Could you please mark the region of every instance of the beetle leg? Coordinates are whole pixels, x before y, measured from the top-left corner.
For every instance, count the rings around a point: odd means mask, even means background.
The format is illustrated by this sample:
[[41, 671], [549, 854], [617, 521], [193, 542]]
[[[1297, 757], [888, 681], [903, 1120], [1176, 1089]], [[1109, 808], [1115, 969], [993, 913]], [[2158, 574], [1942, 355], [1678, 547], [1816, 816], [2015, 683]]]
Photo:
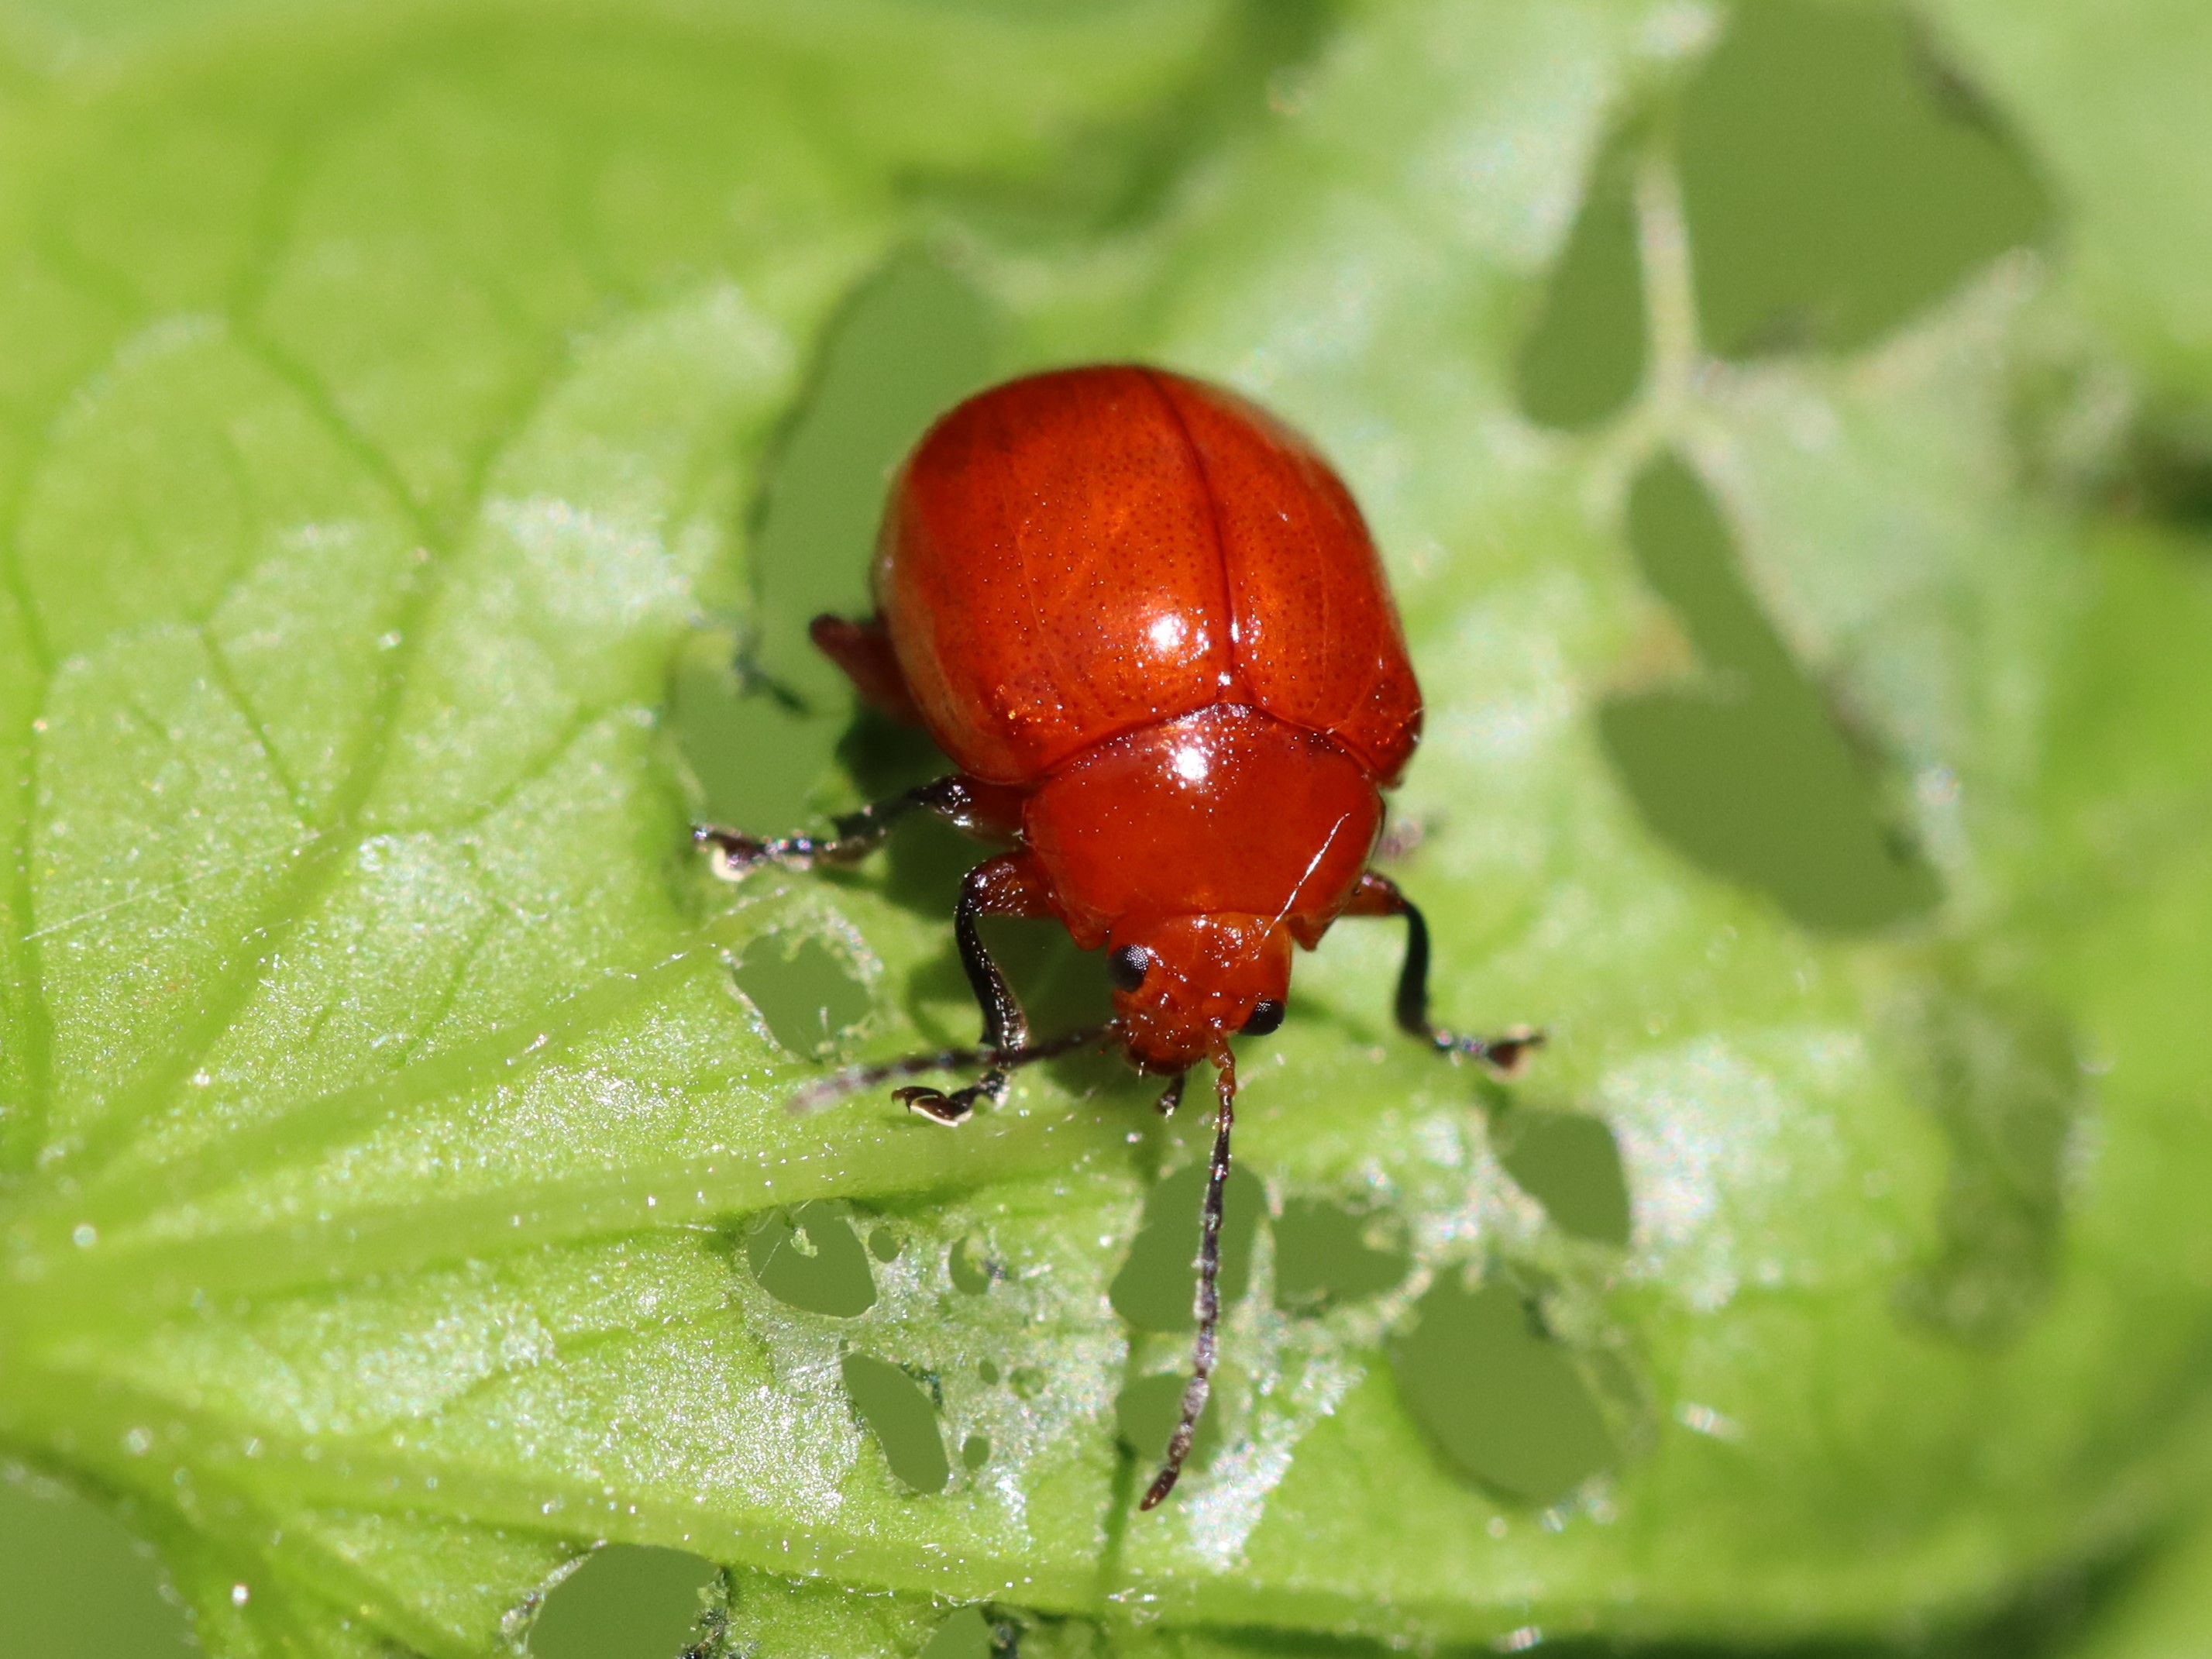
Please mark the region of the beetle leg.
[[935, 812], [964, 830], [994, 838], [1010, 837], [1018, 823], [1019, 800], [1005, 789], [954, 774], [833, 819], [833, 834], [824, 838], [802, 835], [764, 840], [714, 825], [696, 826], [693, 831], [695, 843], [709, 850], [715, 875], [734, 881], [765, 862], [804, 871], [817, 863], [841, 865], [856, 862], [879, 846], [899, 821], [917, 809]]
[[997, 1103], [1003, 1098], [1009, 1069], [1030, 1052], [1028, 1022], [1018, 998], [981, 939], [977, 922], [985, 915], [1036, 918], [1057, 915], [1044, 872], [1026, 851], [1000, 855], [971, 870], [963, 880], [953, 927], [962, 963], [984, 1019], [979, 1045], [990, 1057], [990, 1066], [975, 1083], [948, 1094], [921, 1085], [894, 1090], [894, 1096], [921, 1116], [950, 1126], [966, 1121], [981, 1098]]
[[1006, 1070], [1058, 1057], [1112, 1040], [1116, 1028], [1108, 1024], [1071, 1030], [1019, 1049], [999, 1050], [978, 1047], [950, 1049], [849, 1066], [809, 1083], [792, 1097], [787, 1106], [795, 1114], [809, 1113], [857, 1093], [903, 1078], [994, 1063]]
[[894, 1091], [892, 1095], [918, 1115], [945, 1127], [957, 1127], [972, 1115], [975, 1101], [988, 1093], [994, 1104], [999, 1102], [1006, 1079], [1003, 1073], [994, 1068], [975, 1084], [949, 1093], [925, 1085], [908, 1085]]
[[1407, 924], [1407, 950], [1395, 994], [1395, 1015], [1399, 1027], [1447, 1056], [1467, 1055], [1484, 1061], [1503, 1076], [1516, 1076], [1524, 1066], [1529, 1052], [1545, 1042], [1542, 1031], [1518, 1026], [1494, 1037], [1461, 1036], [1432, 1024], [1429, 1018], [1428, 975], [1430, 946], [1428, 929], [1422, 914], [1389, 878], [1370, 871], [1364, 873], [1342, 915], [1372, 917], [1403, 916]]
[[1139, 1505], [1140, 1510], [1151, 1510], [1166, 1498], [1176, 1484], [1208, 1400], [1217, 1352], [1219, 1316], [1219, 1240], [1229, 1170], [1237, 1079], [1233, 1059], [1224, 1044], [1215, 1057], [1217, 1098], [1216, 1132], [1201, 1210], [1198, 1285], [1194, 1306], [1199, 1330], [1194, 1345], [1191, 1374], [1182, 1396], [1180, 1416], [1160, 1469]]
[[1188, 1073], [1179, 1072], [1170, 1079], [1156, 1102], [1156, 1109], [1162, 1116], [1171, 1116], [1181, 1103]]
[[887, 632], [879, 618], [856, 622], [826, 613], [813, 617], [809, 630], [812, 642], [845, 673], [864, 700], [890, 718], [909, 725], [922, 726], [923, 719], [899, 666]]
[[737, 880], [760, 865], [772, 863], [802, 871], [817, 863], [846, 864], [858, 861], [881, 844], [895, 824], [915, 808], [933, 805], [930, 797], [945, 779], [834, 818], [832, 835], [823, 838], [803, 834], [770, 839], [757, 838], [719, 826], [699, 825], [693, 831], [695, 844], [708, 848], [714, 874], [726, 880]]

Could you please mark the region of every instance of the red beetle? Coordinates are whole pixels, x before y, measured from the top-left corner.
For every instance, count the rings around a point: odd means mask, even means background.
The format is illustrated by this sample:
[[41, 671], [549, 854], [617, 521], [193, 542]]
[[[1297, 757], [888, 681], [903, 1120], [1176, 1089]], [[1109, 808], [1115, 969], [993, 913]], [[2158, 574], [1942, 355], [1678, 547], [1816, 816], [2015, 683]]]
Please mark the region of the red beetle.
[[[1137, 1067], [1171, 1078], [1160, 1108], [1173, 1109], [1188, 1069], [1203, 1059], [1217, 1068], [1217, 1131], [1201, 1222], [1197, 1344], [1180, 1423], [1142, 1507], [1157, 1505], [1174, 1486], [1208, 1393], [1218, 1321], [1218, 1234], [1236, 1089], [1231, 1036], [1273, 1031], [1285, 1017], [1293, 944], [1311, 950], [1339, 915], [1404, 916], [1410, 936], [1395, 1001], [1398, 1024], [1434, 1049], [1511, 1071], [1540, 1036], [1522, 1030], [1492, 1040], [1453, 1036], [1427, 1020], [1425, 923], [1390, 880], [1365, 868], [1383, 822], [1380, 790], [1396, 782], [1418, 740], [1423, 709], [1395, 611], [1361, 515], [1339, 478], [1302, 439], [1234, 393], [1152, 368], [1092, 366], [1023, 378], [975, 396], [938, 422], [906, 463], [888, 506], [873, 572], [876, 618], [817, 617], [811, 637], [877, 708], [924, 726], [958, 769], [954, 775], [838, 820], [835, 836], [763, 842], [709, 827], [696, 832], [726, 876], [769, 860], [797, 866], [863, 856], [902, 814], [923, 807], [1012, 848], [969, 872], [953, 919], [959, 951], [984, 1017], [980, 1047], [846, 1073], [812, 1097], [933, 1069], [983, 1066], [979, 1080], [953, 1091], [902, 1086], [896, 1097], [938, 1123], [962, 1122], [980, 1098], [1001, 1099], [1009, 1068], [1103, 1039], [1116, 1040]], [[982, 915], [1059, 919], [1083, 949], [1105, 948], [1115, 1015], [1109, 1026], [1032, 1045], [1023, 1012], [976, 931]]]

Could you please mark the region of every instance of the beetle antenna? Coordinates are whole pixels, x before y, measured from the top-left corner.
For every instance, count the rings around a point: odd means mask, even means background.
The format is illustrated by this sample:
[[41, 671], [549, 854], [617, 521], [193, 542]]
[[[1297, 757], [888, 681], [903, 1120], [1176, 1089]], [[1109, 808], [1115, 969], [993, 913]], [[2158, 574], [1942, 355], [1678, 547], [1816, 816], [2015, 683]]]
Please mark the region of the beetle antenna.
[[1100, 1025], [1078, 1028], [1039, 1042], [1006, 1050], [970, 1046], [844, 1067], [806, 1085], [791, 1097], [787, 1109], [794, 1115], [808, 1115], [857, 1093], [890, 1082], [934, 1072], [963, 1070], [984, 1065], [1004, 1072], [1054, 1058], [1109, 1041], [1119, 1035], [1119, 1021], [1110, 1021]]
[[1209, 1397], [1217, 1350], [1219, 1315], [1219, 1241], [1231, 1153], [1237, 1080], [1234, 1060], [1224, 1044], [1214, 1057], [1218, 1106], [1214, 1141], [1201, 1212], [1198, 1283], [1194, 1307], [1198, 1321], [1190, 1376], [1182, 1396], [1180, 1420], [1169, 1444], [1162, 1467], [1139, 1506], [1147, 1511], [1163, 1502], [1176, 1486]]

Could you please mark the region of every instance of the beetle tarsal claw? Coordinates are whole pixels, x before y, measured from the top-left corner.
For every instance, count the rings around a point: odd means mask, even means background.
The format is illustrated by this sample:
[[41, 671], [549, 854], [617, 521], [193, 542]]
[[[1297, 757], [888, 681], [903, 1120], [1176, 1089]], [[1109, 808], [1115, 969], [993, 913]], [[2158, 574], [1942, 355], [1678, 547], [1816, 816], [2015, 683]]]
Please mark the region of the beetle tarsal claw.
[[960, 1098], [969, 1092], [964, 1090], [950, 1096], [940, 1091], [924, 1085], [908, 1085], [892, 1091], [893, 1098], [906, 1105], [909, 1110], [925, 1120], [945, 1127], [955, 1127], [965, 1121], [973, 1113], [972, 1101]]
[[708, 850], [710, 872], [720, 879], [734, 882], [743, 878], [766, 858], [769, 850], [767, 842], [730, 830], [712, 826], [701, 826], [694, 830], [694, 843]]
[[1005, 1073], [994, 1068], [975, 1084], [948, 1093], [926, 1085], [906, 1085], [893, 1091], [893, 1097], [926, 1120], [946, 1127], [955, 1127], [972, 1117], [977, 1101], [987, 1100], [994, 1105], [1001, 1103], [1007, 1083]]
[[1431, 1029], [1431, 1040], [1437, 1051], [1455, 1063], [1469, 1058], [1478, 1060], [1499, 1077], [1510, 1081], [1526, 1073], [1532, 1051], [1546, 1044], [1544, 1031], [1520, 1025], [1492, 1037], [1462, 1036], [1445, 1030]]
[[1542, 1031], [1521, 1025], [1484, 1042], [1480, 1057], [1501, 1077], [1510, 1080], [1525, 1073], [1533, 1051], [1543, 1045], [1547, 1038]]

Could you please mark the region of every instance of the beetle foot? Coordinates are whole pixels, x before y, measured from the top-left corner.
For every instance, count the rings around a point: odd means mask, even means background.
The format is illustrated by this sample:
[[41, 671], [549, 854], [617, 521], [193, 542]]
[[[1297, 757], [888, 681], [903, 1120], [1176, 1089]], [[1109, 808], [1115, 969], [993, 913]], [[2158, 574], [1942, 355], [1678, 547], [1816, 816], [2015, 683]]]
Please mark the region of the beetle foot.
[[735, 882], [772, 855], [771, 843], [733, 831], [712, 825], [699, 825], [693, 830], [694, 844], [708, 850], [712, 874], [723, 880]]
[[1503, 1079], [1513, 1079], [1525, 1073], [1532, 1051], [1543, 1046], [1547, 1037], [1542, 1030], [1517, 1025], [1493, 1037], [1461, 1037], [1444, 1031], [1434, 1032], [1433, 1040], [1438, 1050], [1456, 1058], [1463, 1054], [1479, 1060]]
[[923, 1119], [946, 1127], [957, 1127], [973, 1115], [973, 1100], [961, 1098], [973, 1092], [965, 1089], [949, 1096], [938, 1089], [920, 1085], [908, 1085], [892, 1091], [892, 1097]]
[[975, 1084], [948, 1093], [924, 1085], [908, 1085], [892, 1091], [893, 1097], [918, 1115], [944, 1127], [957, 1127], [972, 1117], [977, 1101], [987, 1099], [994, 1105], [1002, 1100], [1006, 1081], [1004, 1073], [994, 1069]]

